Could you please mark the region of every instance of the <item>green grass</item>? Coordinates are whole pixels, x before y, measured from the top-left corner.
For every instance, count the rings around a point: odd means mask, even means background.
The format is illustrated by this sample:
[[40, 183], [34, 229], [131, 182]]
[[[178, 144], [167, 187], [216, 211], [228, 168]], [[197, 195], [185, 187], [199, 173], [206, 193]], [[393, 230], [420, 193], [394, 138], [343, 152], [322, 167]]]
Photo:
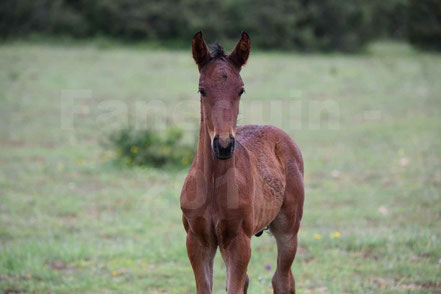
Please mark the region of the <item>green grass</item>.
[[[193, 129], [198, 120], [197, 70], [188, 51], [165, 51], [126, 47], [98, 48], [85, 44], [67, 47], [50, 45], [15, 43], [0, 46], [0, 292], [53, 293], [194, 293], [193, 274], [186, 255], [185, 240], [178, 198], [187, 171], [167, 171], [145, 168], [121, 169], [111, 164], [112, 154], [103, 149], [101, 143], [111, 131], [128, 123], [146, 125], [153, 121], [170, 122]], [[247, 92], [242, 98], [240, 123], [271, 123], [286, 129], [303, 151], [306, 174], [306, 202], [299, 242], [299, 252], [293, 267], [299, 293], [441, 293], [441, 56], [420, 53], [399, 44], [378, 44], [362, 55], [313, 55], [278, 53], [254, 53], [242, 73]], [[276, 248], [272, 236], [266, 234], [253, 240], [252, 259], [249, 267], [250, 293], [271, 293], [271, 279], [275, 265]], [[76, 100], [73, 130], [63, 130], [61, 120], [62, 90], [91, 90], [89, 98]], [[215, 267], [215, 293], [224, 293], [225, 268], [218, 254]], [[317, 109], [330, 104], [332, 112], [317, 121]], [[146, 112], [137, 113], [140, 103], [147, 103]]]

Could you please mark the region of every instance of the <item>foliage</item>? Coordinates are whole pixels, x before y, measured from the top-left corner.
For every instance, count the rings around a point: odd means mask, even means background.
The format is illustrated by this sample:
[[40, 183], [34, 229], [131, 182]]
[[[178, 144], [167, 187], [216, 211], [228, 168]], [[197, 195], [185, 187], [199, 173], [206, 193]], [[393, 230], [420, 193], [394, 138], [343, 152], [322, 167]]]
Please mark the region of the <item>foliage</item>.
[[211, 41], [229, 41], [237, 38], [240, 31], [245, 30], [251, 34], [254, 46], [264, 48], [329, 51], [333, 50], [346, 51], [355, 51], [360, 49], [370, 40], [385, 35], [403, 37], [405, 24], [404, 12], [408, 0], [391, 0], [387, 1], [373, 0], [354, 0], [350, 1], [330, 0], [272, 0], [240, 0], [236, 1], [196, 0], [73, 0], [18, 0], [16, 1], [2, 1], [0, 5], [0, 36], [4, 38], [9, 37], [18, 37], [32, 33], [40, 33], [54, 35], [67, 35], [80, 38], [98, 36], [102, 35], [127, 40], [152, 40], [165, 42], [178, 41], [187, 43], [196, 31], [203, 30]]
[[407, 17], [409, 9], [409, 0], [372, 0], [372, 17], [373, 29], [375, 29], [375, 38], [380, 38], [407, 39], [407, 25], [408, 19]]
[[151, 129], [140, 130], [136, 130], [132, 128], [124, 128], [112, 134], [109, 138], [110, 145], [116, 152], [118, 159], [130, 166], [138, 165], [139, 166], [151, 166], [155, 167], [174, 166], [180, 167], [185, 166], [191, 163], [194, 157], [196, 148], [190, 144], [183, 143], [183, 131], [177, 128], [169, 128], [163, 131], [159, 131]]
[[411, 43], [421, 48], [441, 50], [441, 1], [437, 0], [410, 0], [409, 12], [408, 33], [409, 39]]

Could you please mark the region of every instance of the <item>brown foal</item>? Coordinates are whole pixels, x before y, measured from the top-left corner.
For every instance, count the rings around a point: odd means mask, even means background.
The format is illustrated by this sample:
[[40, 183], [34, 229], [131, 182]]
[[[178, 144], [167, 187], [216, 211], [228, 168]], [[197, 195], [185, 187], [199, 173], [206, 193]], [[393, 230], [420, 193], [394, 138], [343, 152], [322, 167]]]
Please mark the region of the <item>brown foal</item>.
[[276, 270], [272, 280], [274, 293], [295, 293], [295, 283], [291, 268], [297, 250], [297, 236], [302, 216], [304, 197], [303, 172], [303, 161], [299, 148], [287, 134], [276, 127], [251, 125], [236, 128], [236, 123], [240, 98], [244, 91], [244, 85], [240, 76], [241, 67], [247, 62], [250, 51], [250, 40], [247, 33], [242, 33], [241, 39], [230, 54], [226, 55], [221, 47], [217, 45], [210, 53], [200, 31], [194, 37], [192, 43], [193, 57], [197, 64], [200, 72], [199, 89], [201, 96], [201, 118], [197, 153], [183, 187], [180, 200], [183, 213], [183, 222], [187, 235], [186, 243], [188, 255], [195, 275], [197, 294], [212, 293], [213, 279], [213, 264], [216, 251], [219, 246], [226, 267], [227, 275], [226, 289], [229, 294], [238, 294], [247, 293], [249, 280], [246, 272], [251, 255], [250, 242], [253, 235], [260, 234], [267, 226], [276, 239], [278, 253]]

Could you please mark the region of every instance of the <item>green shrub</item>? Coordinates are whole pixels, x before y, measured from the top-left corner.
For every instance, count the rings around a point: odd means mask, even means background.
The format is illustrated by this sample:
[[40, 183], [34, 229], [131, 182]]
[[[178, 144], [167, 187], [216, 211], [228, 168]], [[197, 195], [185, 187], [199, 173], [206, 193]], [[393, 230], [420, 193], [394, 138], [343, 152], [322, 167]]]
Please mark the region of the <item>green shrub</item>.
[[85, 19], [81, 5], [72, 5], [74, 1], [64, 0], [16, 0], [14, 1], [0, 1], [0, 37], [22, 36], [34, 33], [38, 33], [50, 35], [55, 35], [59, 34], [68, 35], [75, 37], [84, 37], [89, 35], [93, 31], [89, 26], [89, 21]]
[[403, 39], [407, 39], [407, 18], [409, 7], [409, 0], [371, 0], [373, 5], [372, 14], [372, 30], [375, 30], [375, 38], [382, 38]]
[[209, 42], [219, 41], [226, 44], [236, 41], [241, 31], [245, 30], [251, 35], [253, 46], [263, 48], [309, 51], [357, 51], [371, 40], [385, 38], [409, 39], [415, 45], [425, 48], [440, 48], [441, 0], [272, 0], [160, 0], [15, 0], [13, 1], [0, 1], [0, 38], [15, 38], [35, 33], [39, 34], [69, 36], [80, 38], [102, 36], [131, 41], [137, 40], [158, 42], [164, 44], [184, 44], [189, 48], [191, 39], [195, 32], [202, 30]]
[[254, 46], [264, 48], [308, 50], [332, 50], [353, 51], [358, 49], [370, 40], [370, 6], [363, 0], [342, 1], [338, 0], [275, 0], [271, 1], [263, 0], [228, 0], [224, 1], [216, 0], [146, 0], [142, 1], [134, 0], [18, 0], [14, 1], [1, 1], [0, 6], [0, 37], [15, 37], [35, 33], [81, 37], [106, 36], [128, 40], [151, 40], [164, 42], [179, 41], [189, 45], [191, 39], [196, 31], [203, 30], [208, 41], [235, 42], [243, 29], [251, 34]]
[[193, 159], [196, 151], [196, 146], [183, 142], [183, 131], [177, 128], [170, 128], [164, 131], [158, 131], [150, 129], [142, 130], [135, 130], [132, 128], [125, 128], [109, 136], [109, 147], [116, 151], [118, 161], [131, 166], [173, 167], [184, 167], [190, 165]]
[[425, 49], [441, 50], [441, 0], [411, 0], [409, 5], [408, 26], [408, 37], [410, 42], [416, 46]]

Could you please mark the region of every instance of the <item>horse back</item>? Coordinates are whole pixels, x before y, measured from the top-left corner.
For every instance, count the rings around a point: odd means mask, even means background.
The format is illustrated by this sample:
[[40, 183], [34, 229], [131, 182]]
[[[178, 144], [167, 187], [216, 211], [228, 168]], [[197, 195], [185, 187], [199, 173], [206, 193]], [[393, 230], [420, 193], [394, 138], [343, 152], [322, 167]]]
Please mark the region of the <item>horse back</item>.
[[271, 160], [277, 159], [285, 173], [289, 165], [295, 165], [303, 176], [304, 169], [302, 156], [300, 150], [295, 142], [282, 130], [276, 127], [267, 125], [247, 125], [237, 128], [236, 133], [237, 141], [242, 145], [253, 155], [258, 158], [261, 165], [269, 165]]

